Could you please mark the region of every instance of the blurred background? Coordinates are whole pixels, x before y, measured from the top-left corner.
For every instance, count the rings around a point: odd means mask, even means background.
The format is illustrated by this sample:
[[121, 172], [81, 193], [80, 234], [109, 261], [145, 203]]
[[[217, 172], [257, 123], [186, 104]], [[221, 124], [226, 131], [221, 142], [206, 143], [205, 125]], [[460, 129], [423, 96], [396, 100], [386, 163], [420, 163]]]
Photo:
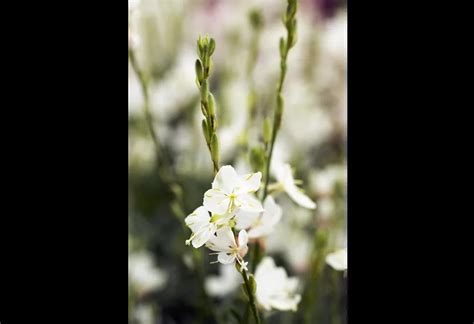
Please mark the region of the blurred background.
[[[222, 323], [237, 323], [232, 313], [241, 313], [245, 308], [245, 300], [240, 288], [241, 278], [233, 268], [211, 263], [207, 252], [203, 247], [199, 252], [183, 243], [191, 233], [183, 226], [182, 219], [202, 203], [203, 193], [209, 188], [213, 178], [210, 156], [201, 131], [202, 114], [199, 106], [199, 91], [195, 82], [196, 39], [207, 33], [216, 40], [210, 88], [216, 99], [222, 165], [231, 163], [238, 171], [248, 169], [248, 152], [251, 147], [258, 144], [263, 117], [269, 115], [275, 108], [274, 98], [279, 72], [279, 37], [287, 35], [281, 19], [286, 7], [286, 0], [129, 0], [129, 44], [133, 49], [137, 63], [148, 76], [148, 107], [153, 119], [153, 127], [162, 146], [160, 152], [166, 156], [166, 166], [161, 161], [149, 131], [144, 111], [144, 98], [138, 76], [129, 63], [129, 323], [213, 323], [212, 318], [219, 318]], [[303, 297], [297, 312], [279, 312], [265, 313], [266, 323], [346, 323], [346, 276], [325, 264], [324, 257], [329, 253], [346, 246], [346, 130], [347, 18], [345, 1], [327, 0], [300, 0], [298, 12], [298, 42], [289, 54], [287, 78], [284, 85], [285, 109], [282, 126], [277, 138], [273, 160], [290, 163], [307, 194], [318, 206], [316, 210], [307, 210], [296, 205], [284, 195], [276, 197], [284, 210], [282, 219], [267, 242], [267, 253], [292, 276], [300, 278], [300, 292]]]

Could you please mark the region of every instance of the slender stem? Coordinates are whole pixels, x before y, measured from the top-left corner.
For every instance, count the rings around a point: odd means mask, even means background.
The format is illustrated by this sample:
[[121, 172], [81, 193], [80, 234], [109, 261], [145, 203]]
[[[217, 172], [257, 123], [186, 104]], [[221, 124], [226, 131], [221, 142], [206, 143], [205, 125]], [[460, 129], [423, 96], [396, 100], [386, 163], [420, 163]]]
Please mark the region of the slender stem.
[[284, 105], [282, 96], [282, 92], [287, 70], [287, 60], [289, 51], [294, 45], [296, 41], [296, 5], [297, 5], [296, 1], [288, 0], [287, 14], [290, 10], [290, 8], [294, 8], [294, 13], [289, 16], [285, 16], [285, 26], [287, 31], [286, 40], [282, 38], [280, 40], [280, 75], [276, 93], [276, 100], [277, 106], [274, 112], [272, 134], [265, 166], [265, 180], [262, 198], [262, 202], [265, 199], [268, 193], [268, 187], [270, 175], [270, 169], [274, 146], [277, 134], [280, 128]]
[[250, 286], [250, 285], [246, 271], [242, 269], [241, 274], [244, 280], [246, 288], [250, 306], [252, 313], [257, 324], [261, 323], [258, 310], [257, 309], [253, 291], [252, 290]]
[[[144, 100], [143, 107], [145, 119], [156, 150], [158, 165], [161, 158], [161, 166], [165, 168], [165, 170], [163, 170], [158, 166], [158, 173], [161, 179], [171, 188], [174, 186], [182, 187], [174, 179], [176, 179], [176, 174], [169, 159], [167, 158], [154, 127], [153, 115], [151, 114], [149, 102], [148, 80], [144, 73], [139, 66], [134, 52], [132, 48], [129, 48], [129, 58], [133, 69], [138, 78]], [[202, 258], [202, 251], [193, 249], [193, 261], [196, 267], [196, 273], [201, 294], [202, 294], [204, 303], [210, 306], [205, 308], [210, 312], [213, 317], [217, 320], [217, 316], [214, 312], [214, 308], [211, 301], [204, 288], [204, 266]], [[184, 221], [185, 211], [184, 201], [172, 189], [174, 199], [170, 204], [175, 204], [177, 208], [172, 208], [172, 213], [177, 219], [185, 231], [186, 227]]]

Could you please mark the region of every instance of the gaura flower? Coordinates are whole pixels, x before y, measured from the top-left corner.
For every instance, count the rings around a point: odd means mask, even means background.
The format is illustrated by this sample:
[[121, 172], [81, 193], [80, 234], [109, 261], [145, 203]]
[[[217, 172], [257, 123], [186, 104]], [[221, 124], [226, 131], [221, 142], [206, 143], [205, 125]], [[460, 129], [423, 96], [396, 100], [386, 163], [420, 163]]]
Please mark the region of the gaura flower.
[[245, 229], [249, 228], [248, 233], [249, 238], [256, 238], [268, 235], [273, 232], [275, 226], [280, 220], [282, 215], [282, 211], [281, 207], [277, 205], [272, 196], [267, 196], [264, 202], [264, 211], [261, 213], [245, 212], [247, 211], [240, 210], [235, 217], [235, 225], [236, 229]]
[[223, 226], [216, 231], [215, 235], [212, 236], [206, 244], [206, 248], [207, 247], [217, 253], [218, 257], [217, 261], [223, 264], [230, 264], [236, 261], [238, 262], [243, 270], [247, 270], [247, 266], [248, 262], [245, 262], [243, 259], [246, 254], [248, 250], [247, 241], [248, 243], [248, 236], [246, 230], [241, 230], [238, 235], [237, 243], [232, 230], [229, 226]]
[[258, 266], [255, 273], [256, 289], [256, 295], [258, 303], [266, 310], [275, 309], [285, 311], [291, 310], [296, 312], [297, 306], [301, 299], [301, 295], [296, 294], [298, 279], [294, 277], [289, 278], [285, 270], [281, 267], [276, 267], [274, 260], [270, 257], [264, 257]]
[[310, 198], [303, 193], [301, 189], [296, 186], [294, 177], [293, 177], [291, 168], [289, 164], [280, 164], [275, 167], [275, 175], [277, 179], [279, 185], [289, 196], [292, 200], [301, 206], [310, 209], [315, 209], [316, 205]]
[[231, 218], [235, 216], [235, 214], [214, 215], [213, 217], [210, 217], [209, 213], [205, 207], [200, 206], [188, 216], [185, 219], [185, 224], [190, 228], [193, 233], [190, 238], [186, 241], [186, 245], [189, 245], [191, 241], [194, 248], [198, 248], [205, 244], [216, 232], [220, 226], [228, 225]]
[[329, 254], [326, 257], [326, 263], [328, 264], [333, 268], [338, 271], [343, 271], [347, 270], [347, 248], [345, 248]]
[[220, 215], [227, 213], [231, 213], [239, 209], [251, 212], [262, 212], [263, 210], [261, 203], [251, 194], [259, 189], [261, 180], [261, 172], [239, 176], [231, 165], [227, 165], [220, 168], [212, 184], [212, 189], [208, 190], [204, 195], [203, 204], [209, 211], [215, 214]]

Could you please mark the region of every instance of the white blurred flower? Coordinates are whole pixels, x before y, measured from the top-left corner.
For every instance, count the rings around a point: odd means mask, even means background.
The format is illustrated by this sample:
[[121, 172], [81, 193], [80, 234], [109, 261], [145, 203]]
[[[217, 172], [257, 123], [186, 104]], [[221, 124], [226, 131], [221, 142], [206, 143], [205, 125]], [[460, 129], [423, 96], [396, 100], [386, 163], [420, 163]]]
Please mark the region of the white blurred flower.
[[220, 215], [227, 213], [230, 213], [238, 209], [253, 212], [262, 212], [263, 208], [260, 202], [251, 194], [259, 189], [262, 175], [261, 172], [239, 176], [231, 165], [227, 165], [220, 168], [212, 184], [212, 188], [205, 193], [203, 203], [206, 208], [213, 213]]
[[264, 202], [264, 211], [261, 213], [245, 212], [247, 211], [240, 210], [235, 217], [235, 227], [238, 229], [245, 229], [249, 228], [248, 233], [249, 238], [256, 238], [268, 235], [273, 232], [275, 226], [280, 220], [282, 215], [282, 211], [281, 207], [277, 205], [272, 196], [267, 196]]
[[322, 219], [326, 220], [328, 219], [334, 214], [335, 210], [335, 206], [334, 201], [330, 198], [325, 197], [318, 200], [318, 206], [319, 215]]
[[333, 268], [338, 271], [343, 271], [347, 270], [347, 248], [345, 248], [329, 254], [326, 257], [326, 263], [328, 264]]
[[281, 185], [283, 189], [289, 196], [292, 200], [301, 206], [310, 209], [316, 209], [316, 204], [297, 187], [295, 183], [295, 179], [293, 177], [291, 168], [289, 164], [279, 164], [274, 167], [276, 177], [279, 185]]
[[218, 256], [218, 262], [225, 264], [230, 264], [236, 261], [241, 265], [241, 269], [247, 270], [246, 266], [248, 263], [243, 260], [248, 250], [247, 241], [248, 243], [248, 236], [246, 230], [241, 230], [238, 235], [238, 239], [236, 243], [236, 241], [233, 232], [231, 228], [227, 226], [223, 226], [217, 230], [215, 236], [214, 234], [206, 244], [206, 247], [216, 252]]
[[297, 310], [297, 306], [301, 299], [301, 297], [296, 291], [298, 284], [298, 279], [294, 277], [289, 278], [285, 270], [281, 267], [277, 267], [273, 259], [267, 256], [263, 258], [257, 267], [255, 274], [256, 288], [256, 297], [259, 304], [266, 310], [275, 309], [285, 311], [290, 310], [295, 311]]
[[208, 276], [205, 281], [205, 288], [208, 294], [212, 296], [224, 296], [234, 291], [238, 288], [242, 281], [241, 277], [233, 265], [227, 265], [221, 264], [219, 268], [220, 276]]
[[329, 195], [333, 192], [335, 184], [339, 181], [345, 182], [346, 178], [346, 169], [344, 165], [331, 165], [321, 170], [314, 171], [310, 174], [309, 178], [309, 182], [312, 189], [320, 195]]
[[133, 253], [129, 255], [129, 270], [130, 284], [140, 292], [144, 292], [148, 291], [162, 288], [167, 279], [167, 274], [158, 268], [154, 266], [152, 257], [149, 253], [145, 252], [141, 252], [137, 253]]
[[152, 305], [138, 305], [133, 311], [133, 315], [138, 324], [151, 324], [155, 323], [155, 318], [153, 310], [151, 306]]

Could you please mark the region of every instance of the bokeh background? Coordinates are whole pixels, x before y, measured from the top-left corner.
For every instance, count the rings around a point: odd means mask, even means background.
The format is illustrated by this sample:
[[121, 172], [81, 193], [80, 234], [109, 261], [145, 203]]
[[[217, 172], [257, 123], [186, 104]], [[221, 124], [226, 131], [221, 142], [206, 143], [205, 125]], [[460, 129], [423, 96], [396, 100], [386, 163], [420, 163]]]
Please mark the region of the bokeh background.
[[[170, 174], [157, 160], [157, 154], [145, 121], [143, 96], [136, 73], [129, 67], [129, 323], [212, 323], [211, 312], [216, 313], [223, 323], [237, 323], [231, 313], [241, 311], [246, 303], [240, 288], [241, 278], [235, 269], [211, 263], [205, 249], [198, 255], [183, 242], [190, 236], [173, 204], [178, 196], [186, 215], [202, 204], [202, 197], [213, 179], [210, 157], [201, 130], [202, 115], [199, 106], [199, 92], [195, 82], [196, 39], [207, 33], [216, 40], [211, 77], [211, 90], [216, 99], [222, 165], [231, 164], [242, 171], [248, 164], [248, 148], [257, 143], [263, 116], [274, 110], [275, 89], [279, 72], [279, 38], [287, 34], [280, 19], [287, 5], [285, 0], [129, 0], [129, 38], [140, 67], [150, 75], [149, 104], [156, 131], [174, 171]], [[290, 163], [307, 194], [319, 205], [315, 211], [299, 208], [283, 194], [276, 199], [284, 211], [282, 220], [267, 242], [267, 252], [291, 275], [300, 278], [300, 289], [303, 299], [297, 312], [273, 312], [265, 315], [266, 323], [346, 323], [346, 276], [325, 264], [325, 254], [346, 246], [346, 123], [347, 25], [346, 2], [331, 0], [300, 0], [298, 12], [298, 42], [289, 54], [287, 78], [284, 85], [285, 109], [282, 126], [276, 141], [274, 160]], [[255, 28], [250, 19], [252, 10], [261, 12], [261, 28]], [[249, 123], [248, 112], [249, 100], [253, 100], [258, 115]], [[163, 172], [180, 184], [180, 189], [163, 180]]]

